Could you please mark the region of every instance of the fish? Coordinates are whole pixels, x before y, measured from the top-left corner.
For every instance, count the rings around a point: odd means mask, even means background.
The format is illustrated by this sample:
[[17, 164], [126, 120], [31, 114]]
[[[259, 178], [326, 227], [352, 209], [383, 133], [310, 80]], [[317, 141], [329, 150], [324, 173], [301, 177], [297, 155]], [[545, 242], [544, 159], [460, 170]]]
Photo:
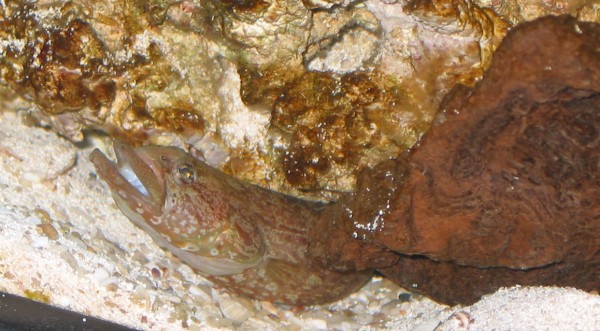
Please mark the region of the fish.
[[154, 241], [208, 280], [232, 293], [256, 299], [297, 306], [323, 304], [339, 300], [358, 290], [371, 279], [373, 271], [369, 270], [339, 272], [312, 262], [307, 253], [310, 240], [310, 230], [328, 205], [303, 200], [244, 182], [208, 165], [180, 148], [164, 146], [144, 146], [135, 148], [117, 140], [113, 145], [117, 162], [112, 161], [97, 148], [90, 155], [90, 161], [94, 164], [97, 174], [110, 188], [116, 205], [128, 219], [151, 236]]

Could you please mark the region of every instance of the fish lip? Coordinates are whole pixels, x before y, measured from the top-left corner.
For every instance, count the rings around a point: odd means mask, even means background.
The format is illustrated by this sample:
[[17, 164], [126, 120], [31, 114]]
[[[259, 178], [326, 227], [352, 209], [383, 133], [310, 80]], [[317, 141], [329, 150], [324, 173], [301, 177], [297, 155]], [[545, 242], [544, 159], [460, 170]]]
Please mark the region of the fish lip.
[[[95, 166], [98, 174], [110, 187], [114, 195], [118, 195], [121, 201], [127, 204], [128, 208], [147, 219], [152, 217], [161, 215], [165, 200], [166, 192], [165, 194], [166, 187], [164, 177], [164, 171], [161, 166], [159, 158], [157, 161], [156, 157], [145, 152], [143, 148], [134, 148], [120, 141], [115, 141], [113, 147], [117, 160], [118, 161], [114, 162], [107, 158], [100, 150], [96, 149], [90, 154], [90, 160]], [[140, 181], [147, 192], [140, 191], [123, 173], [125, 168], [129, 168]]]

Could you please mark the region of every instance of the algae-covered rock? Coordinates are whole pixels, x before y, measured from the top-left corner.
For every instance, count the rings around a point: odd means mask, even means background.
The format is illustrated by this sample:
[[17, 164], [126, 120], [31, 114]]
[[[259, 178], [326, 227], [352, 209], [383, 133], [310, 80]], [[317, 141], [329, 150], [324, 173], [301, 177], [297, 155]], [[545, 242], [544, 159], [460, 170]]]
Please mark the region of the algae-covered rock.
[[[413, 145], [428, 127], [443, 95], [457, 83], [472, 84], [480, 78], [494, 50], [510, 25], [520, 21], [512, 16], [504, 18], [484, 6], [468, 1], [298, 1], [105, 1], [35, 2], [5, 1], [0, 12], [0, 76], [2, 84], [35, 105], [34, 117], [73, 140], [83, 140], [82, 129], [98, 129], [116, 137], [140, 144], [152, 143], [194, 148], [211, 163], [241, 178], [275, 189], [318, 199], [335, 198], [338, 192], [354, 190], [356, 174], [363, 168], [395, 156]], [[593, 19], [594, 8], [584, 3], [567, 9]]]

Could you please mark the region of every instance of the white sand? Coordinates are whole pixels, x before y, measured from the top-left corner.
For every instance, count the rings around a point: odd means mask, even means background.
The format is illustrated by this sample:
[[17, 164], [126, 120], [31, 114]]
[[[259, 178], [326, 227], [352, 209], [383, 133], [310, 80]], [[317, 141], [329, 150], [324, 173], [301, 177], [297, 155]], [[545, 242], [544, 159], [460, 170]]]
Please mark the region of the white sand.
[[[157, 330], [254, 329], [277, 330], [355, 329], [434, 330], [600, 330], [600, 296], [576, 290], [560, 288], [513, 288], [500, 291], [469, 307], [447, 307], [417, 296], [408, 302], [400, 302], [397, 295], [405, 290], [377, 277], [361, 291], [340, 302], [328, 306], [294, 309], [230, 296], [222, 290], [212, 288], [211, 284], [156, 246], [147, 235], [133, 225], [116, 209], [106, 185], [95, 177], [93, 168], [87, 158], [91, 148], [77, 148], [52, 132], [22, 125], [19, 116], [11, 111], [0, 115], [0, 289], [11, 293], [44, 299], [55, 305], [110, 320], [136, 328]], [[105, 149], [104, 140], [96, 139], [94, 143]]]

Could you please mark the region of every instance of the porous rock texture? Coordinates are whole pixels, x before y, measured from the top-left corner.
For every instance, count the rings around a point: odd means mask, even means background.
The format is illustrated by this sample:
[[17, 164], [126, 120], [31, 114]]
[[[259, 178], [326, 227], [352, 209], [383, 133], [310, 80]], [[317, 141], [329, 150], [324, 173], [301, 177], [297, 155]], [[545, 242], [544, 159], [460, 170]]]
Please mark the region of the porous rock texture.
[[358, 171], [393, 157], [411, 147], [429, 127], [443, 96], [457, 83], [473, 85], [489, 65], [491, 56], [510, 26], [548, 14], [570, 14], [584, 21], [600, 21], [600, 8], [595, 0], [583, 0], [574, 2], [534, 0], [502, 0], [300, 1], [249, 0], [245, 1], [108, 0], [42, 1], [15, 0], [0, 2], [0, 85], [28, 100], [32, 115], [73, 141], [82, 141], [85, 130], [100, 130], [131, 143], [171, 145], [196, 148], [209, 163], [243, 180], [306, 198], [329, 201], [354, 190]]
[[359, 184], [359, 191], [348, 199], [335, 211], [331, 211], [315, 231], [321, 243], [314, 246], [313, 253], [341, 268], [357, 268], [374, 267], [401, 285], [418, 291], [445, 303], [470, 303], [502, 286], [521, 285], [559, 285], [591, 290], [600, 288], [600, 50], [600, 25], [579, 22], [569, 16], [543, 18], [523, 25], [509, 33], [495, 54], [490, 68], [480, 83], [472, 89], [458, 87], [446, 99], [436, 123], [411, 154], [379, 166]]

